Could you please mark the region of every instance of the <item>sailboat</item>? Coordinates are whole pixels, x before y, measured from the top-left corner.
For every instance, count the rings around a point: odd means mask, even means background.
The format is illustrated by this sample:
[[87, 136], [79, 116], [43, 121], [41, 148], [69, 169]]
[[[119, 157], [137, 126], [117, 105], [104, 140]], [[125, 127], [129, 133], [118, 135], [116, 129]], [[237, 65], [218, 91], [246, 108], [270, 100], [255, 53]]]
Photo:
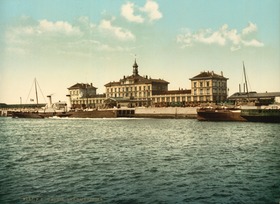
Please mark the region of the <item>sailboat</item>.
[[67, 117], [71, 115], [71, 113], [67, 112], [67, 104], [64, 102], [62, 102], [52, 103], [51, 95], [47, 96], [49, 99], [49, 104], [46, 104], [45, 107], [41, 108], [39, 108], [38, 97], [37, 87], [38, 83], [36, 79], [35, 77], [34, 81], [36, 100], [36, 107], [34, 110], [24, 111], [18, 111], [12, 112], [12, 117], [15, 118], [43, 118], [56, 116], [59, 117]]
[[[197, 109], [197, 119], [200, 121], [238, 121], [242, 122], [246, 121], [246, 118], [242, 117], [241, 114], [241, 108], [239, 107], [233, 106], [235, 107], [220, 106], [217, 107], [205, 107]], [[244, 61], [243, 64], [243, 70], [245, 78], [246, 91], [248, 96], [249, 96], [247, 81], [246, 75]]]

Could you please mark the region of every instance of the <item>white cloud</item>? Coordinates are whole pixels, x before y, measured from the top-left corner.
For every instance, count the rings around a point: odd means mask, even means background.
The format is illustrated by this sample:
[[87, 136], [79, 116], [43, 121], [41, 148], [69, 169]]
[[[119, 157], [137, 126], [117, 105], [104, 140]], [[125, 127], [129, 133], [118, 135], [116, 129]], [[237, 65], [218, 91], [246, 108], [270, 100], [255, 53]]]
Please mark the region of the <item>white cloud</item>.
[[107, 31], [117, 38], [121, 40], [134, 40], [135, 38], [135, 36], [129, 31], [120, 27], [114, 26], [112, 25], [111, 21], [107, 20], [102, 20], [100, 23], [99, 28], [104, 31]]
[[[144, 6], [142, 7], [135, 6], [134, 3], [128, 2], [122, 6], [121, 11], [121, 15], [129, 21], [131, 22], [142, 23], [146, 21], [152, 22], [153, 21], [161, 19], [163, 15], [162, 14], [159, 9], [159, 7], [158, 3], [152, 0], [147, 0]], [[135, 11], [139, 12], [142, 15], [134, 15]]]
[[158, 20], [158, 19], [162, 18], [162, 14], [159, 10], [159, 7], [157, 3], [151, 0], [147, 0], [147, 1], [144, 7], [140, 9], [145, 12], [146, 12], [148, 16], [150, 21]]
[[253, 39], [249, 41], [242, 41], [242, 42], [245, 46], [260, 47], [264, 46], [265, 45], [261, 42], [255, 39]]
[[245, 35], [250, 34], [248, 33], [256, 32], [257, 31], [257, 27], [256, 24], [254, 24], [250, 22], [249, 22], [247, 27], [242, 30], [242, 34]]
[[139, 23], [143, 23], [144, 22], [144, 18], [142, 16], [138, 15], [134, 15], [134, 4], [130, 2], [128, 2], [122, 6], [121, 11], [121, 15], [125, 17], [128, 21]]
[[45, 20], [33, 21], [29, 20], [15, 24], [6, 29], [5, 36], [5, 52], [14, 55], [26, 55], [39, 53], [68, 54], [74, 54], [88, 56], [87, 53], [97, 51], [111, 51], [122, 52], [131, 49], [125, 45], [119, 46], [119, 40], [126, 41], [135, 39], [135, 36], [129, 31], [121, 27], [113, 26], [113, 20], [103, 20], [97, 25], [91, 22], [89, 18], [84, 16], [76, 20], [74, 24], [64, 21], [54, 21]]
[[61, 21], [53, 22], [46, 20], [42, 20], [40, 21], [39, 22], [39, 26], [38, 24], [37, 31], [40, 33], [55, 33], [69, 35], [80, 35], [81, 33], [80, 29], [76, 27], [73, 27], [70, 23]]
[[261, 47], [265, 45], [261, 42], [253, 38], [248, 35], [250, 33], [254, 34], [257, 30], [257, 28], [256, 24], [250, 23], [247, 27], [243, 29], [241, 33], [240, 33], [235, 29], [229, 29], [229, 26], [225, 23], [221, 28], [216, 31], [212, 31], [211, 29], [204, 29], [200, 30], [197, 32], [192, 32], [188, 29], [184, 29], [181, 34], [177, 35], [177, 42], [180, 43], [182, 48], [189, 47], [193, 46], [200, 43], [201, 44], [206, 44], [210, 45], [213, 44], [221, 46], [229, 46], [231, 51], [235, 51], [242, 48], [243, 47]]

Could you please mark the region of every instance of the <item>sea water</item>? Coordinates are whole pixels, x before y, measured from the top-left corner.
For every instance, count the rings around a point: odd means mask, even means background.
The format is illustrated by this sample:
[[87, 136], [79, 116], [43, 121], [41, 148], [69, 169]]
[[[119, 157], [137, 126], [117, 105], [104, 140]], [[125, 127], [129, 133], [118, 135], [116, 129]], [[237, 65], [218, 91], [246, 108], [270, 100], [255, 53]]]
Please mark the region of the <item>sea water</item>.
[[36, 204], [65, 203], [163, 203], [280, 203], [280, 124], [275, 124], [240, 122], [202, 122], [192, 119], [60, 119], [53, 118], [47, 119], [24, 119], [0, 118], [0, 203], [32, 203]]

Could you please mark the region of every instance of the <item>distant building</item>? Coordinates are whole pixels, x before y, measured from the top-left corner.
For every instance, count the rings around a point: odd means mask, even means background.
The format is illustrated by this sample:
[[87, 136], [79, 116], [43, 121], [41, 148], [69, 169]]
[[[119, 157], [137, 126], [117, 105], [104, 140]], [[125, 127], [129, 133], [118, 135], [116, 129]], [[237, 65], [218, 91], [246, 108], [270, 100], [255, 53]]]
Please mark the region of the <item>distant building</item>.
[[227, 82], [228, 78], [224, 77], [222, 72], [221, 71], [221, 75], [215, 74], [212, 70], [212, 72], [207, 71], [209, 72], [202, 72], [196, 76], [192, 78], [190, 78], [191, 82], [191, 93], [192, 101], [195, 102], [208, 102], [219, 103], [225, 101], [227, 98]]
[[82, 108], [89, 107], [93, 108], [102, 107], [102, 106], [104, 103], [105, 98], [105, 94], [96, 94], [96, 90], [98, 89], [91, 84], [85, 83], [78, 83], [68, 88], [69, 91], [69, 95], [68, 95], [70, 99], [71, 107], [76, 108]]
[[248, 101], [256, 103], [256, 104], [265, 105], [271, 104], [277, 102], [275, 103], [279, 103], [280, 93], [280, 92], [267, 92], [263, 93], [251, 92], [245, 93], [247, 92], [239, 92], [235, 93], [229, 97], [228, 96], [228, 101], [238, 105], [242, 105], [244, 103], [246, 104]]
[[133, 74], [129, 76], [123, 76], [123, 78], [116, 82], [110, 82], [105, 85], [106, 89], [106, 98], [125, 99], [130, 99], [130, 106], [134, 107], [135, 106], [152, 106], [152, 101], [151, 99], [153, 95], [167, 91], [169, 82], [162, 79], [153, 79], [147, 76], [140, 76], [138, 72], [138, 67], [136, 59], [133, 66]]

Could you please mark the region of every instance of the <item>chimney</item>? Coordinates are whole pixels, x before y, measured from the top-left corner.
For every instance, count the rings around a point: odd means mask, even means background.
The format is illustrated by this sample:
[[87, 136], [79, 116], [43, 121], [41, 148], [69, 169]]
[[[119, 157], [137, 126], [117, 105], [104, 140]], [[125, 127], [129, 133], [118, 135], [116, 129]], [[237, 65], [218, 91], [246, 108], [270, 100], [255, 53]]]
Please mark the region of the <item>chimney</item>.
[[223, 76], [223, 71], [221, 71], [221, 76]]
[[47, 96], [49, 99], [49, 107], [51, 107], [52, 103], [52, 99], [50, 94], [49, 96]]

